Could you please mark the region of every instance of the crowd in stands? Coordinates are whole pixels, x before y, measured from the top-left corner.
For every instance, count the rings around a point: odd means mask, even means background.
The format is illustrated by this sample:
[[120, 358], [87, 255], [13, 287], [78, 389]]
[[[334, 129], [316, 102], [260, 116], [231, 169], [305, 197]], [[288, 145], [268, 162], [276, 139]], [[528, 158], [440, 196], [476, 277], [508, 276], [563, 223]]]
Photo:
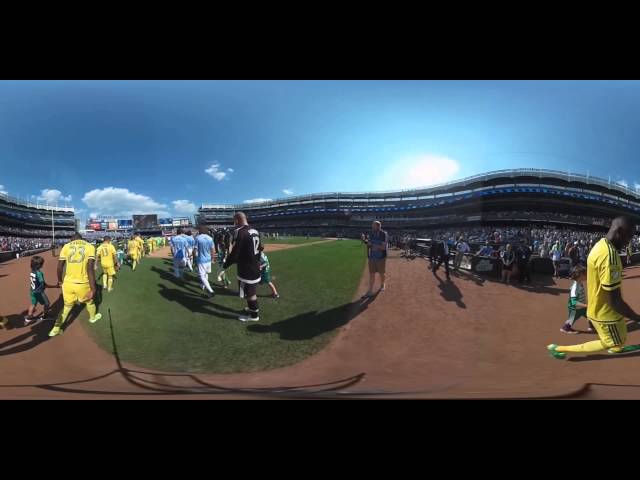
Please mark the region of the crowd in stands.
[[[0, 234], [7, 234], [10, 236], [18, 237], [25, 236], [25, 237], [32, 236], [46, 237], [51, 236], [51, 230], [37, 229], [32, 229], [12, 226], [0, 225]], [[60, 230], [56, 229], [56, 236], [65, 237], [69, 237], [74, 234], [74, 230], [68, 229], [64, 230]]]
[[[28, 238], [20, 237], [0, 236], [0, 252], [14, 251], [19, 252], [38, 249], [51, 248], [52, 242], [51, 237], [45, 238]], [[61, 246], [69, 240], [64, 238], [56, 239], [56, 245]]]
[[[545, 258], [551, 258], [554, 251], [559, 251], [563, 258], [568, 258], [572, 247], [577, 247], [577, 259], [585, 261], [591, 249], [606, 233], [586, 231], [575, 228], [556, 228], [518, 227], [506, 226], [508, 227], [476, 227], [424, 230], [413, 236], [405, 234], [394, 235], [391, 239], [391, 244], [400, 247], [407, 244], [413, 238], [421, 238], [441, 241], [445, 241], [452, 250], [456, 250], [456, 245], [461, 237], [472, 247], [470, 253], [486, 256], [498, 256], [500, 252], [505, 250], [507, 243], [516, 246], [525, 243], [529, 246], [533, 254]], [[640, 237], [635, 234], [630, 245], [630, 252], [640, 251]]]

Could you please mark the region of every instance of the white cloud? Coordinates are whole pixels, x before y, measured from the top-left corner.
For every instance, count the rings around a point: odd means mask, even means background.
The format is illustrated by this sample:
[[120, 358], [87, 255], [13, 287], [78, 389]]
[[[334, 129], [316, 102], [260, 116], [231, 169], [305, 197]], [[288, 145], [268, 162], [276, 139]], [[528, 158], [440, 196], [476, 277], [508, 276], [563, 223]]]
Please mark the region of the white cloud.
[[290, 189], [283, 189], [282, 192], [286, 195], [292, 195], [293, 193], [294, 192]]
[[253, 199], [246, 200], [242, 203], [246, 204], [249, 204], [265, 202], [271, 201], [273, 199], [263, 198], [257, 198]]
[[[227, 177], [227, 172], [221, 171], [220, 168], [220, 164], [218, 163], [213, 163], [209, 168], [205, 169], [205, 172], [214, 178], [219, 181], [221, 181]], [[228, 171], [232, 173], [234, 169], [227, 169]]]
[[9, 193], [4, 189], [6, 188], [2, 185], [0, 185], [0, 194], [6, 195]]
[[54, 204], [66, 202], [70, 202], [72, 199], [72, 195], [64, 196], [63, 197], [62, 192], [56, 189], [45, 189], [41, 191], [41, 194], [37, 198], [38, 201], [42, 201], [48, 204]]
[[624, 187], [628, 187], [628, 183], [627, 181], [623, 179], [624, 180], [620, 180], [616, 182], [617, 184], [622, 186]]
[[195, 204], [186, 200], [176, 200], [172, 202], [174, 209], [176, 213], [189, 215], [193, 214], [198, 210]]
[[634, 183], [634, 187], [636, 191], [640, 190], [640, 183]]
[[124, 188], [108, 187], [101, 189], [95, 189], [88, 192], [83, 196], [82, 200], [87, 206], [93, 210], [92, 214], [103, 215], [128, 216], [135, 214], [157, 214], [163, 216], [171, 216], [166, 210], [167, 206], [157, 202], [148, 196], [132, 192]]
[[419, 156], [407, 158], [396, 162], [390, 166], [378, 180], [379, 184], [379, 188], [388, 189], [407, 189], [423, 187], [446, 182], [454, 179], [460, 170], [460, 166], [458, 162], [454, 160], [440, 155], [427, 154]]

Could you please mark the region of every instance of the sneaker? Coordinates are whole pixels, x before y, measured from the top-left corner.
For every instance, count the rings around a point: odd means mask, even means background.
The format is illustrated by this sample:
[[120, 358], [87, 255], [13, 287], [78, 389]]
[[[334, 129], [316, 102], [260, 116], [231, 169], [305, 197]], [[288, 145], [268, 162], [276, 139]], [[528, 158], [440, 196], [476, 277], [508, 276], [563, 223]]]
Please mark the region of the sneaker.
[[563, 325], [560, 330], [562, 333], [571, 334], [578, 334], [579, 332], [575, 330], [571, 327], [567, 325]]
[[557, 359], [565, 359], [566, 357], [566, 353], [556, 351], [557, 345], [555, 344], [551, 344], [547, 346], [547, 350], [548, 350], [551, 356]]
[[60, 326], [54, 326], [52, 330], [49, 333], [49, 337], [54, 337], [59, 335], [63, 333], [63, 332]]
[[100, 320], [102, 317], [101, 313], [96, 313], [95, 317], [89, 319], [89, 322], [93, 324], [94, 323]]
[[34, 317], [30, 317], [26, 316], [24, 318], [24, 326], [27, 326], [31, 324], [37, 320], [38, 319]]
[[254, 318], [248, 315], [246, 316], [241, 316], [237, 318], [242, 322], [251, 322], [249, 321], [255, 322], [259, 321], [259, 317], [256, 317]]
[[379, 291], [381, 292], [385, 292], [385, 285], [382, 285]]

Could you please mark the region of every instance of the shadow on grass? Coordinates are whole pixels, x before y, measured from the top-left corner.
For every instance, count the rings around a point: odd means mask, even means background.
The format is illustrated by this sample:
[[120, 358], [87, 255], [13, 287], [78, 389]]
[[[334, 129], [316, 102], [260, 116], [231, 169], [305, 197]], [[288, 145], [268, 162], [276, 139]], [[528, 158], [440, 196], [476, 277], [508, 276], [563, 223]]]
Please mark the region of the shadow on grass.
[[377, 292], [373, 297], [365, 300], [359, 300], [349, 303], [321, 312], [315, 311], [311, 311], [268, 325], [263, 325], [257, 324], [248, 326], [246, 330], [256, 333], [277, 333], [282, 340], [308, 340], [345, 325], [358, 315], [368, 308], [369, 304], [378, 296]]
[[[215, 303], [215, 297], [209, 298], [202, 295], [194, 295], [179, 289], [169, 288], [162, 284], [158, 284], [160, 295], [167, 300], [179, 304], [191, 312], [210, 315], [220, 318], [234, 319], [237, 320], [240, 311]], [[222, 312], [232, 312], [236, 314], [228, 314]]]

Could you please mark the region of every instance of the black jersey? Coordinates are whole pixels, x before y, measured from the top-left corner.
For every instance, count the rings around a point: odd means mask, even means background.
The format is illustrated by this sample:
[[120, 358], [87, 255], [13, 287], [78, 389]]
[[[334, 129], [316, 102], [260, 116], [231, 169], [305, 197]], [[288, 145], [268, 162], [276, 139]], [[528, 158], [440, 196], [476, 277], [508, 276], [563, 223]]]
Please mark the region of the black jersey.
[[233, 264], [237, 264], [237, 278], [241, 281], [247, 283], [258, 283], [261, 277], [260, 264], [260, 253], [259, 249], [260, 243], [260, 239], [258, 231], [246, 225], [235, 230], [234, 235], [234, 243], [230, 253], [222, 268], [226, 269]]

